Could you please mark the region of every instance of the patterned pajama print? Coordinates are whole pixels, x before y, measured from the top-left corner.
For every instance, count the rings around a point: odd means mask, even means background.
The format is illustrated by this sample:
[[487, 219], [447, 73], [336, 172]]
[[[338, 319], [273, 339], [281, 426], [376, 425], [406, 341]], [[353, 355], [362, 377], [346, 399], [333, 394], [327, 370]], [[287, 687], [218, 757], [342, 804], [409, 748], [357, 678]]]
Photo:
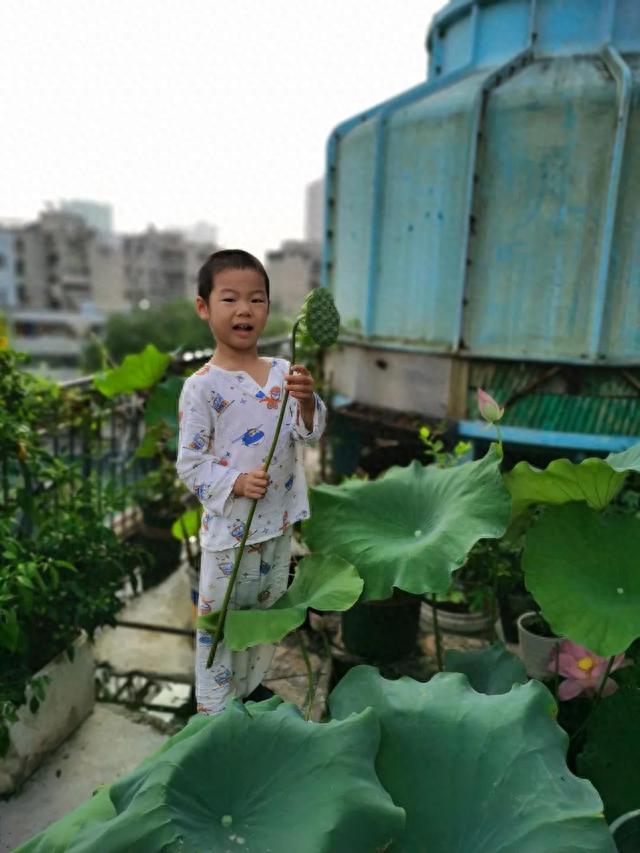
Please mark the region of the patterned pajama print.
[[[198, 630], [196, 640], [196, 696], [198, 713], [215, 714], [221, 712], [231, 697], [245, 698], [261, 683], [271, 663], [276, 647], [271, 644], [263, 644], [241, 652], [230, 652], [222, 642], [218, 648], [211, 668], [207, 669], [206, 664], [212, 642], [211, 635], [205, 631]], [[289, 571], [291, 548], [291, 529], [280, 536], [246, 548], [241, 563], [230, 601], [230, 608], [269, 607], [286, 591]], [[220, 610], [237, 551], [233, 548], [217, 552], [202, 551], [198, 605], [198, 613], [203, 615]]]
[[[209, 362], [185, 380], [178, 405], [179, 434], [176, 472], [203, 507], [199, 536], [202, 554], [199, 590], [191, 592], [201, 614], [219, 611], [252, 501], [232, 494], [237, 476], [264, 464], [284, 399], [284, 379], [290, 364], [282, 358], [268, 359], [269, 373], [265, 385], [260, 386], [248, 372], [225, 370]], [[270, 483], [266, 494], [258, 504], [231, 600], [231, 607], [269, 607], [286, 591], [291, 547], [291, 525], [310, 516], [302, 448], [322, 436], [326, 420], [326, 407], [317, 394], [311, 431], [304, 425], [297, 401], [289, 397], [283, 419], [282, 428], [269, 469]], [[221, 643], [211, 670], [205, 667], [211, 644], [210, 634], [198, 630], [196, 641], [196, 696], [200, 713], [215, 714], [223, 709], [230, 696], [243, 697], [252, 692], [264, 677], [276, 647], [266, 644], [240, 653], [232, 653]]]

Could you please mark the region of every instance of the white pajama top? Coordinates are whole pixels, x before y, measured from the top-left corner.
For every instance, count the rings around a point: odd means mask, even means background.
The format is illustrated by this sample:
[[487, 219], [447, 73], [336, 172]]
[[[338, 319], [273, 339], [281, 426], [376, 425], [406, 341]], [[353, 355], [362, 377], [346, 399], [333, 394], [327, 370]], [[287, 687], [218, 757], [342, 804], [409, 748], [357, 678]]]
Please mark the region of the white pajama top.
[[[284, 395], [284, 377], [289, 369], [289, 361], [273, 357], [267, 382], [261, 388], [247, 372], [226, 370], [209, 362], [185, 380], [180, 396], [178, 408], [179, 430], [176, 469], [179, 478], [200, 501], [203, 508], [199, 537], [202, 550], [217, 551], [239, 546], [252, 500], [234, 495], [232, 489], [238, 476], [261, 466], [268, 455]], [[296, 399], [289, 397], [278, 442], [269, 468], [270, 484], [264, 497], [258, 501], [247, 543], [254, 544], [279, 536], [292, 524], [309, 516], [309, 505], [303, 462], [303, 445], [321, 437], [326, 421], [326, 407], [316, 393], [312, 431], [307, 433]]]

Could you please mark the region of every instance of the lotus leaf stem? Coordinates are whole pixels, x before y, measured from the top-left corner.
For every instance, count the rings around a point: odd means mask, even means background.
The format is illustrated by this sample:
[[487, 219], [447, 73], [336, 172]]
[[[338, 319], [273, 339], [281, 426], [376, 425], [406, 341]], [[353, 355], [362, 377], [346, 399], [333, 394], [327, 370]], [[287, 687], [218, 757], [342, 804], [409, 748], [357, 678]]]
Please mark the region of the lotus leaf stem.
[[433, 626], [435, 641], [436, 656], [438, 671], [442, 672], [444, 668], [443, 657], [442, 636], [439, 625], [437, 609], [437, 599], [435, 595], [430, 600], [432, 611]]

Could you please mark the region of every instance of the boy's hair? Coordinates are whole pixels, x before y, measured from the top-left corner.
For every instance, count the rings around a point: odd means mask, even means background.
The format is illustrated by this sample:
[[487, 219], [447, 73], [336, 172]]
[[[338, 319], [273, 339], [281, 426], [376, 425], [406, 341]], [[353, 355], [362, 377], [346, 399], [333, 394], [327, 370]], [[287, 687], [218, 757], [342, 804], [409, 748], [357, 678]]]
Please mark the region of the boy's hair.
[[267, 297], [268, 301], [270, 297], [270, 287], [269, 278], [263, 265], [256, 257], [241, 249], [224, 249], [211, 254], [199, 270], [198, 277], [198, 294], [208, 305], [209, 297], [214, 285], [214, 279], [216, 274], [228, 269], [253, 269], [263, 276], [265, 283]]

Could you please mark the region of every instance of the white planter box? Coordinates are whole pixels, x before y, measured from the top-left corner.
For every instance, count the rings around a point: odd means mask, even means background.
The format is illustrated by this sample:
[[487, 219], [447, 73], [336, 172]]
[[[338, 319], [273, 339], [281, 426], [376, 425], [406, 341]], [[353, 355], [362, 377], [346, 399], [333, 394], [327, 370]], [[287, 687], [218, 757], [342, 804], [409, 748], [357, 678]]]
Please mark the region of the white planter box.
[[95, 690], [94, 677], [95, 663], [87, 636], [83, 633], [74, 643], [75, 653], [73, 661], [69, 660], [66, 651], [60, 654], [41, 669], [36, 675], [47, 675], [51, 679], [45, 688], [45, 697], [35, 715], [30, 711], [28, 705], [31, 694], [27, 690], [27, 703], [19, 709], [17, 721], [9, 726], [9, 751], [0, 761], [0, 794], [10, 794], [31, 775], [46, 756], [68, 737], [91, 712], [95, 703]]

